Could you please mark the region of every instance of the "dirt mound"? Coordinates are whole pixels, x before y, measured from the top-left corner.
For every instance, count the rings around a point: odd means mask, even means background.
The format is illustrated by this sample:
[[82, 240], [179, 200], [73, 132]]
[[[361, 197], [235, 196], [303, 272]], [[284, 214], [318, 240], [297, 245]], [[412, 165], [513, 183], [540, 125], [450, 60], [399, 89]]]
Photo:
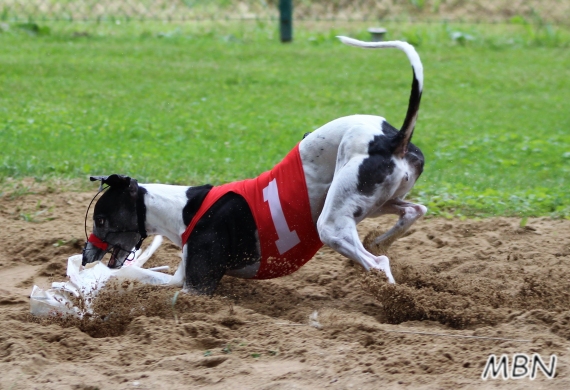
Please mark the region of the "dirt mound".
[[[396, 285], [387, 284], [377, 272], [372, 272], [363, 279], [363, 286], [382, 303], [385, 317], [388, 323], [398, 324], [406, 321], [427, 320], [436, 321], [456, 329], [462, 329], [476, 325], [495, 325], [505, 318], [495, 309], [496, 301], [503, 301], [494, 290], [488, 290], [489, 302], [482, 303], [470, 296], [468, 288], [458, 288], [456, 281], [451, 280], [449, 284], [440, 290], [442, 283], [437, 283], [435, 287], [425, 283], [423, 279], [405, 280]], [[471, 290], [479, 291], [479, 288], [471, 286]]]
[[[324, 387], [378, 389], [379, 383], [388, 388], [450, 388], [513, 385], [510, 381], [481, 382], [481, 373], [489, 355], [540, 354], [546, 361], [552, 353], [558, 356], [557, 377], [551, 381], [540, 375], [535, 381], [517, 381], [518, 388], [544, 387], [565, 389], [570, 386], [568, 351], [570, 344], [570, 221], [531, 218], [523, 228], [518, 219], [461, 220], [425, 219], [413, 226], [409, 233], [394, 244], [388, 253], [398, 285], [388, 285], [380, 273], [364, 273], [358, 266], [325, 247], [308, 264], [292, 275], [274, 280], [248, 281], [225, 277], [214, 297], [198, 297], [181, 293], [177, 289], [136, 285], [107, 287], [95, 302], [95, 316], [85, 320], [31, 318], [28, 297], [34, 283], [46, 289], [52, 281], [63, 281], [68, 256], [79, 252], [84, 242], [83, 221], [85, 209], [93, 193], [49, 192], [0, 198], [0, 238], [4, 244], [0, 254], [0, 356], [0, 389], [113, 388], [185, 389], [190, 388], [224, 389], [320, 388]], [[170, 265], [172, 273], [180, 260], [178, 247], [166, 242], [151, 259], [149, 266]], [[395, 220], [388, 218], [363, 223], [359, 231], [362, 237], [380, 228], [385, 231]]]
[[[408, 321], [423, 320], [432, 320], [456, 329], [471, 328], [475, 326], [494, 325], [504, 321], [512, 309], [531, 310], [538, 307], [557, 313], [563, 313], [570, 310], [570, 273], [564, 269], [549, 268], [545, 272], [534, 272], [530, 274], [515, 272], [510, 268], [504, 269], [502, 274], [493, 279], [474, 275], [486, 267], [479, 265], [466, 267], [463, 272], [443, 276], [441, 273], [462, 263], [458, 260], [438, 264], [422, 265], [404, 265], [396, 261], [397, 256], [371, 244], [372, 238], [380, 235], [381, 231], [371, 230], [364, 239], [365, 246], [375, 255], [386, 254], [392, 259], [392, 267], [398, 285], [389, 285], [383, 273], [373, 271], [363, 277], [363, 287], [382, 303], [383, 311], [387, 322], [397, 324]], [[491, 246], [498, 247], [504, 244], [493, 234], [485, 238]], [[447, 245], [447, 241], [437, 238], [433, 232], [426, 236], [440, 247]], [[505, 277], [520, 282], [509, 292], [505, 287]], [[529, 232], [535, 232], [535, 228], [526, 229], [518, 227], [513, 229], [512, 233], [520, 235]], [[517, 252], [507, 254], [507, 261], [517, 261], [522, 255]], [[485, 231], [479, 228], [470, 227], [458, 233], [463, 236], [470, 232]], [[554, 255], [560, 257], [563, 253], [559, 252]], [[448, 231], [448, 226], [441, 230]]]

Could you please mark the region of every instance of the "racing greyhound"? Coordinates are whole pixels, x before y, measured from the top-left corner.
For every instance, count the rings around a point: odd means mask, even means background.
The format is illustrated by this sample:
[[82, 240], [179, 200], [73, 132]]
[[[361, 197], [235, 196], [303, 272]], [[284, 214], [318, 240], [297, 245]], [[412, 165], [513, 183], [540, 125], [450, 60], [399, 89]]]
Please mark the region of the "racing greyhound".
[[409, 227], [427, 211], [425, 206], [407, 202], [404, 198], [423, 171], [424, 157], [420, 149], [410, 142], [418, 115], [423, 86], [423, 68], [419, 57], [412, 45], [401, 41], [365, 42], [345, 37], [338, 37], [343, 43], [362, 48], [396, 48], [404, 51], [411, 63], [413, 78], [408, 108], [402, 127], [398, 131], [381, 116], [355, 115], [336, 119], [306, 135], [278, 165], [256, 178], [215, 187], [207, 185], [193, 187], [156, 184], [141, 184], [127, 176], [117, 175], [91, 177], [92, 182], [98, 180], [109, 187], [94, 206], [93, 230], [83, 251], [83, 264], [101, 260], [107, 252], [111, 252], [109, 267], [118, 269], [149, 234], [162, 234], [183, 249], [182, 260], [175, 274], [173, 283], [184, 287], [185, 291], [212, 295], [223, 275], [252, 279], [274, 278], [292, 273], [304, 264], [325, 244], [369, 270], [373, 267], [384, 272], [389, 282], [394, 283], [388, 257], [373, 255], [364, 248], [357, 234], [356, 225], [364, 219], [385, 214], [396, 214], [400, 218], [390, 230], [374, 239], [374, 244], [386, 247], [406, 232]]

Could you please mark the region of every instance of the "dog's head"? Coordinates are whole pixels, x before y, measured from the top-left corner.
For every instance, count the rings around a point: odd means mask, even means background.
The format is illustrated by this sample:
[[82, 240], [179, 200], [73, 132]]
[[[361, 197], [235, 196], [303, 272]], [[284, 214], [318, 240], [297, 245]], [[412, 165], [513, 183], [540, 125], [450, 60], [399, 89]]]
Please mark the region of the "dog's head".
[[111, 252], [111, 257], [108, 264], [108, 268], [120, 268], [136, 246], [138, 246], [146, 236], [144, 228], [144, 220], [146, 212], [144, 208], [144, 189], [138, 186], [137, 181], [127, 176], [115, 175], [91, 177], [92, 181], [101, 181], [101, 185], [105, 184], [110, 186], [95, 204], [93, 216], [93, 232], [90, 236], [84, 248], [82, 261], [83, 265], [101, 260], [107, 252]]

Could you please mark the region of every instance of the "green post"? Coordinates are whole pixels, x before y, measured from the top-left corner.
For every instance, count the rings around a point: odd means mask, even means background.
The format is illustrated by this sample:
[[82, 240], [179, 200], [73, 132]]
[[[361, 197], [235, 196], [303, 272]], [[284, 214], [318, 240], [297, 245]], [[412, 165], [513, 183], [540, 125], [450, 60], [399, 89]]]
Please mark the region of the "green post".
[[285, 43], [292, 41], [292, 27], [293, 11], [293, 7], [292, 0], [279, 0], [280, 22], [280, 32], [281, 42]]

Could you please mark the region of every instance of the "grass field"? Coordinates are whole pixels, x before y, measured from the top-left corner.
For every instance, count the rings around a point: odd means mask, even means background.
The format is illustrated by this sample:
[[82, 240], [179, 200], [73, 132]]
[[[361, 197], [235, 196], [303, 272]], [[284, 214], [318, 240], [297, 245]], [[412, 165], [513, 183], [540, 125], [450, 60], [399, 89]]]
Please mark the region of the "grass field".
[[[404, 119], [412, 73], [404, 53], [393, 51], [365, 51], [343, 46], [333, 37], [340, 33], [367, 39], [365, 25], [327, 26], [298, 26], [294, 44], [281, 45], [273, 26], [262, 23], [215, 23], [172, 24], [131, 22], [119, 24], [6, 24], [0, 32], [0, 186], [6, 194], [16, 185], [12, 178], [34, 177], [38, 180], [85, 178], [91, 174], [125, 173], [142, 181], [195, 184], [207, 182], [218, 183], [254, 176], [277, 162], [306, 133], [339, 116], [361, 113], [382, 115], [398, 128]], [[547, 215], [570, 218], [570, 54], [568, 50], [570, 33], [562, 28], [526, 25], [483, 26], [433, 24], [388, 26], [392, 37], [416, 43], [425, 68], [425, 91], [414, 141], [426, 153], [426, 170], [411, 196], [427, 204], [432, 213], [450, 216], [509, 215]]]

